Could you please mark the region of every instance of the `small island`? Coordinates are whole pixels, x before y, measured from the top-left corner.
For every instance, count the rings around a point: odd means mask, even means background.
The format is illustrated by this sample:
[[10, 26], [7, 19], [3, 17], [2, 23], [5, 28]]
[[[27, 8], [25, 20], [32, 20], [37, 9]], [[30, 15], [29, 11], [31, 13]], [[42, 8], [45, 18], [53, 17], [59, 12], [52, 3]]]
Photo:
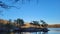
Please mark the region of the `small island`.
[[[38, 21], [32, 21], [28, 23], [23, 21], [25, 20], [21, 19], [17, 18], [19, 19], [17, 19], [13, 21], [11, 19], [7, 20], [0, 19], [0, 28], [1, 30], [0, 31], [10, 32], [8, 31], [17, 32], [48, 32], [49, 30], [48, 29], [48, 25], [44, 20], [40, 20], [40, 22]], [[40, 24], [41, 21], [42, 24]]]

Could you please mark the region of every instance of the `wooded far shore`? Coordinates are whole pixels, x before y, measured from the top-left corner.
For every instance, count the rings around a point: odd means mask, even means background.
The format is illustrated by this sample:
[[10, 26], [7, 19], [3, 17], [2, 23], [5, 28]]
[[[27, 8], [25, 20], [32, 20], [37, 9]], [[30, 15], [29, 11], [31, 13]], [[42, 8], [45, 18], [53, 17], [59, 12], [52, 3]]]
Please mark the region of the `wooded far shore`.
[[50, 24], [52, 25], [48, 25], [48, 28], [60, 28], [60, 24]]
[[[17, 23], [15, 23], [16, 21], [13, 23], [13, 22], [11, 22], [11, 20], [7, 21], [7, 20], [0, 19], [0, 23], [1, 25], [0, 26], [3, 26], [4, 25], [5, 28], [5, 25], [11, 25], [14, 26], [15, 25], [16, 27]], [[60, 24], [48, 24], [48, 26], [47, 26], [48, 28], [60, 28]], [[39, 26], [43, 24], [40, 24], [38, 22], [35, 24], [36, 26], [39, 25]], [[34, 24], [32, 23], [31, 25]], [[20, 21], [20, 22], [22, 22]], [[19, 25], [19, 23], [18, 24]], [[26, 23], [28, 25], [28, 24]], [[22, 20], [23, 21], [23, 20]], [[20, 24], [21, 24], [21, 23]], [[38, 23], [38, 24], [37, 23]], [[37, 24], [37, 25], [36, 24]]]

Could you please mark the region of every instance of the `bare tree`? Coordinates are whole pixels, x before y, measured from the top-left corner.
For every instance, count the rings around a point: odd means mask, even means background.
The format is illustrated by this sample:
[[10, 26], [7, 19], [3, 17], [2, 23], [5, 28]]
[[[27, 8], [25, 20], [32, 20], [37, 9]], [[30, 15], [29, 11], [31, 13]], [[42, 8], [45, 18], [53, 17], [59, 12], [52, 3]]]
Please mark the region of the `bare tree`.
[[[7, 9], [11, 8], [12, 7], [17, 8], [18, 6], [17, 7], [15, 6], [10, 5], [12, 6], [10, 6], [1, 1], [0, 2], [0, 7]], [[15, 0], [14, 1], [15, 4], [16, 3], [19, 1], [21, 4], [21, 1], [23, 5], [25, 2], [26, 1], [28, 1], [30, 4], [31, 0]], [[39, 1], [40, 0], [35, 1], [38, 3]], [[10, 0], [12, 1], [13, 1], [13, 0]], [[34, 1], [36, 0], [32, 0]], [[12, 4], [13, 4], [13, 3], [12, 2]]]
[[18, 2], [20, 0], [15, 0], [15, 2]]
[[4, 2], [0, 1], [0, 7], [7, 9], [12, 8], [10, 7], [14, 7], [17, 8], [14, 6], [10, 6], [5, 4]]

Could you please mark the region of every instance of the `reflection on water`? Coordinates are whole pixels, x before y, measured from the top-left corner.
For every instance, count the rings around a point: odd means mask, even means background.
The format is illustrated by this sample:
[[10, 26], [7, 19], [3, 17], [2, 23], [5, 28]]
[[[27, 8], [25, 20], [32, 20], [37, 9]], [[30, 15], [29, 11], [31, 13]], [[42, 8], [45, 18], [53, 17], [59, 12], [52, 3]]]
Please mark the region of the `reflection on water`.
[[52, 31], [48, 31], [50, 32], [6, 32], [2, 33], [2, 31], [0, 34], [60, 34], [60, 32]]
[[47, 32], [17, 32], [13, 33], [13, 32], [10, 34], [60, 34], [60, 32], [56, 31], [51, 31]]
[[41, 34], [48, 34], [48, 32], [44, 32]]
[[0, 34], [60, 34], [60, 28], [50, 28], [49, 30], [51, 31], [45, 32], [0, 32]]
[[[48, 32], [21, 32], [21, 33], [15, 32], [15, 33], [13, 33], [13, 34], [48, 34]], [[12, 33], [11, 34], [12, 34]]]
[[45, 32], [0, 32], [0, 34], [60, 34], [60, 30], [56, 28], [54, 29], [56, 30], [50, 29], [49, 30], [51, 31]]

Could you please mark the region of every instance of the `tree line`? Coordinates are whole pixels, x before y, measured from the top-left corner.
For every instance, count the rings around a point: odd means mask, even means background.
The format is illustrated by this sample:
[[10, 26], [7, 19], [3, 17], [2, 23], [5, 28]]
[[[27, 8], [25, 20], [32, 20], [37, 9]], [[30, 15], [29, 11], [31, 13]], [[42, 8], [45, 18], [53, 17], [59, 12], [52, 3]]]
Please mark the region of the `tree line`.
[[[13, 23], [11, 19], [7, 21], [9, 22], [6, 24], [4, 24], [0, 22], [0, 26], [3, 27], [10, 29], [18, 27], [19, 29], [21, 25], [22, 26], [23, 26], [25, 22], [23, 21], [25, 20], [19, 18], [15, 20], [14, 21]], [[47, 27], [48, 25], [44, 20], [40, 20], [40, 22], [38, 21], [34, 21], [30, 22], [30, 24], [38, 26]], [[41, 21], [42, 24], [40, 24]]]

